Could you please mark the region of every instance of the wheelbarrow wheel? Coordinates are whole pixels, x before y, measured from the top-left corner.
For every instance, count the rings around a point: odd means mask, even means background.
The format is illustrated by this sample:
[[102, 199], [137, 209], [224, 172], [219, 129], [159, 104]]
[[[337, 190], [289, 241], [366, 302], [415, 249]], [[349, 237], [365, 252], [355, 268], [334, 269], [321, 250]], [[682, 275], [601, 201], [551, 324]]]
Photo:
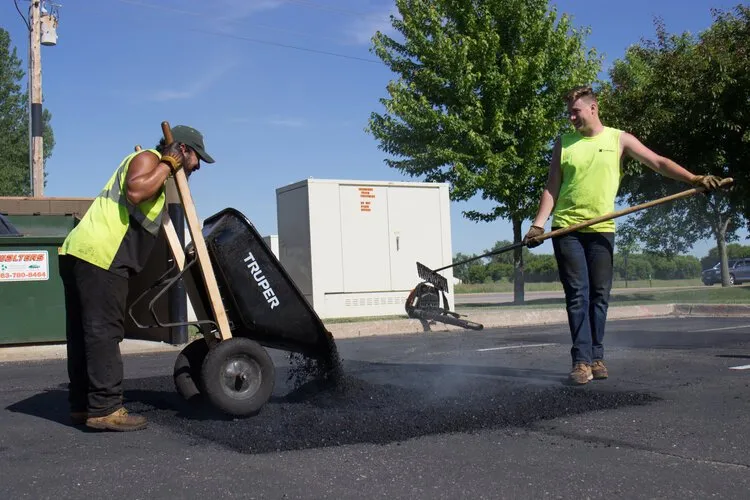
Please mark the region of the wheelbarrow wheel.
[[173, 375], [175, 387], [178, 393], [185, 399], [189, 401], [201, 395], [201, 372], [204, 361], [209, 351], [208, 345], [205, 339], [200, 338], [195, 340], [186, 346], [179, 354], [175, 362]]
[[209, 351], [202, 366], [202, 379], [205, 395], [214, 406], [231, 415], [246, 416], [256, 414], [270, 398], [275, 384], [275, 367], [269, 355], [261, 345], [247, 338], [234, 337], [220, 342]]

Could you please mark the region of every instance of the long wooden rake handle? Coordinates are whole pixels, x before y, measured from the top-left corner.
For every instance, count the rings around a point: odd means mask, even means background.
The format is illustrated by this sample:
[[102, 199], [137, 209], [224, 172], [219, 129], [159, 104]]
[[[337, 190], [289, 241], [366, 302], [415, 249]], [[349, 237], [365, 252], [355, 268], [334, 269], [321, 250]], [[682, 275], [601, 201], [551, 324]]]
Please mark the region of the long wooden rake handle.
[[[706, 192], [707, 188], [693, 188], [671, 195], [648, 202], [607, 214], [567, 227], [546, 233], [536, 238], [539, 242], [551, 238], [564, 235], [595, 224], [626, 215], [662, 204], [701, 193]], [[720, 187], [726, 187], [733, 183], [733, 178], [724, 178], [720, 183]]]
[[[706, 192], [707, 188], [693, 188], [648, 202], [600, 216], [574, 225], [545, 233], [535, 238], [540, 242], [563, 235], [609, 220], [672, 201], [691, 196], [700, 193]], [[457, 262], [437, 269], [431, 270], [419, 262], [417, 264], [419, 277], [435, 285], [447, 292], [447, 282], [443, 276], [437, 274], [437, 272], [456, 266], [512, 250], [524, 246], [524, 242], [519, 242], [488, 253]], [[726, 187], [733, 183], [733, 178], [724, 178], [720, 183], [720, 187]]]

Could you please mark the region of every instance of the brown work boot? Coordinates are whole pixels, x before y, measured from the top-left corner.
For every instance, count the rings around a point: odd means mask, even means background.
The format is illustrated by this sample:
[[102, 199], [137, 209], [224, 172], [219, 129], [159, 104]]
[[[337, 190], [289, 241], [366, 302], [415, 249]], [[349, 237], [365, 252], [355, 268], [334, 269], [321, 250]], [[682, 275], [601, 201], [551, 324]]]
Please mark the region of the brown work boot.
[[569, 376], [569, 381], [574, 384], [578, 385], [582, 385], [587, 383], [593, 378], [591, 368], [587, 363], [579, 362], [574, 364], [573, 368]]
[[146, 428], [147, 424], [146, 418], [138, 415], [129, 415], [125, 408], [121, 408], [106, 416], [100, 417], [89, 417], [86, 421], [86, 427], [102, 430], [121, 431], [134, 431]]
[[603, 379], [608, 379], [608, 372], [607, 368], [602, 360], [595, 360], [591, 366], [591, 370], [593, 378], [598, 380]]
[[86, 424], [87, 418], [88, 417], [87, 412], [83, 411], [84, 412], [71, 411], [70, 416], [70, 421], [73, 426], [82, 425]]

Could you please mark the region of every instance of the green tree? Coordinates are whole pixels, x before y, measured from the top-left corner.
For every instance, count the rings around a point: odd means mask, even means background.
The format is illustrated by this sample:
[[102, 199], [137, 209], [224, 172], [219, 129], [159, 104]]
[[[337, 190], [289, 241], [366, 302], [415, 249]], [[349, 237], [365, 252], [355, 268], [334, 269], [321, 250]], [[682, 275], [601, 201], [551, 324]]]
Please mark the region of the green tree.
[[[20, 83], [24, 76], [16, 48], [12, 47], [9, 33], [0, 27], [0, 196], [31, 196], [31, 188], [29, 163], [28, 94], [23, 92]], [[54, 146], [54, 137], [50, 124], [51, 114], [45, 108], [42, 113], [43, 125], [44, 157], [45, 161], [50, 157]]]
[[484, 283], [487, 279], [489, 275], [488, 270], [486, 265], [480, 263], [478, 264], [471, 264], [468, 270], [468, 283]]
[[[661, 21], [656, 21], [656, 41], [648, 40], [628, 48], [624, 59], [615, 62], [610, 73], [611, 83], [603, 89], [603, 115], [610, 124], [630, 131], [658, 153], [671, 158], [695, 173], [711, 173], [722, 177], [746, 175], [749, 136], [747, 129], [748, 76], [744, 73], [748, 68], [748, 9], [739, 7], [736, 15], [714, 11], [715, 23], [698, 38], [690, 34], [669, 35]], [[623, 226], [634, 232], [647, 250], [669, 254], [684, 253], [698, 240], [713, 236], [726, 264], [725, 243], [736, 239], [736, 232], [744, 223], [745, 198], [735, 194], [713, 193], [707, 196], [696, 196], [634, 214]], [[632, 205], [655, 199], [688, 188], [683, 184], [669, 180], [628, 161], [622, 187], [623, 201]]]
[[[512, 265], [514, 264], [514, 253], [507, 251], [502, 253], [497, 254], [490, 257], [491, 262]], [[501, 240], [496, 242], [490, 250], [485, 250], [485, 253], [495, 252], [513, 244], [512, 242], [505, 240]], [[529, 258], [532, 254], [527, 247], [522, 247], [522, 253], [523, 261], [527, 263]]]
[[491, 262], [487, 265], [488, 273], [494, 282], [500, 281], [504, 279], [510, 281], [512, 280], [513, 272], [513, 263], [495, 262]]
[[[453, 269], [453, 273], [456, 278], [460, 279], [463, 283], [468, 283], [469, 277], [468, 271], [471, 265], [470, 261], [466, 263], [457, 265]], [[453, 260], [453, 264], [474, 258], [477, 255], [466, 255], [459, 252], [454, 256]]]
[[526, 273], [528, 281], [533, 282], [552, 282], [558, 280], [559, 278], [557, 263], [554, 255], [546, 255], [534, 255], [527, 263]]
[[[706, 149], [718, 149], [721, 161], [726, 164], [726, 171], [736, 179], [735, 188], [729, 193], [733, 206], [740, 209], [750, 230], [750, 200], [747, 195], [747, 187], [750, 183], [750, 166], [747, 160], [750, 155], [750, 64], [750, 5], [740, 4], [730, 11], [713, 10], [714, 23], [701, 37], [699, 46], [702, 64], [700, 101], [695, 105], [704, 107], [706, 119], [701, 122], [710, 132], [710, 136], [714, 141]], [[689, 118], [700, 118], [700, 114], [696, 113]]]
[[[620, 273], [621, 279], [625, 280], [625, 286], [628, 287], [630, 279], [634, 278], [627, 273], [630, 269], [629, 262], [629, 257], [640, 250], [636, 233], [626, 227], [624, 230], [620, 230], [615, 233], [616, 240], [615, 249], [617, 249], [617, 255], [622, 256], [622, 264]], [[618, 273], [617, 266], [615, 267], [615, 272]]]
[[683, 255], [668, 256], [662, 255], [658, 254], [648, 254], [648, 258], [652, 265], [653, 269], [653, 278], [662, 280], [685, 279], [700, 277], [701, 269], [700, 262], [696, 257]]
[[653, 268], [649, 259], [641, 254], [630, 254], [626, 256], [622, 254], [615, 254], [614, 259], [614, 273], [623, 280], [644, 280], [653, 277]]
[[[373, 38], [373, 51], [398, 77], [386, 86], [390, 97], [379, 100], [386, 111], [372, 113], [367, 130], [379, 141], [379, 147], [391, 156], [385, 163], [413, 177], [422, 177], [427, 181], [450, 182], [452, 200], [464, 201], [478, 196], [495, 204], [488, 212], [464, 211], [464, 216], [475, 221], [490, 221], [502, 218], [512, 222], [515, 243], [521, 241], [523, 221], [533, 216], [546, 178], [554, 139], [568, 126], [561, 98], [569, 88], [594, 79], [602, 62], [593, 50], [586, 52], [584, 41], [587, 31], [576, 29], [567, 15], [559, 16], [546, 0], [395, 0], [401, 19], [391, 17], [392, 25], [402, 37], [403, 42], [379, 32]], [[520, 247], [514, 252], [515, 279], [514, 294], [516, 303], [523, 303], [523, 260]]]

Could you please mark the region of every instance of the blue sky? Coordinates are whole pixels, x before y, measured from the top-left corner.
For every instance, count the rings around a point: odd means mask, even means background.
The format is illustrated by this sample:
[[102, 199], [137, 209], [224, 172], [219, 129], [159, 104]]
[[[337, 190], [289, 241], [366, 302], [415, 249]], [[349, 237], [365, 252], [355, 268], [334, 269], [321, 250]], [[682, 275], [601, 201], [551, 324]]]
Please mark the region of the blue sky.
[[[57, 46], [42, 48], [44, 105], [52, 112], [56, 146], [47, 164], [48, 180], [44, 195], [60, 197], [91, 197], [97, 194], [123, 156], [137, 143], [149, 147], [159, 139], [161, 121], [194, 126], [205, 134], [207, 149], [218, 162], [205, 166], [190, 180], [198, 214], [204, 218], [228, 206], [241, 210], [263, 234], [276, 234], [276, 188], [307, 178], [414, 181], [387, 167], [373, 137], [364, 132], [371, 111], [382, 111], [378, 99], [386, 96], [385, 86], [394, 75], [368, 50], [374, 31], [390, 29], [389, 14], [395, 12], [394, 2], [382, 0], [100, 0], [61, 2]], [[731, 9], [739, 0], [636, 0], [593, 4], [577, 0], [557, 0], [558, 10], [573, 15], [575, 25], [593, 29], [587, 43], [605, 55], [605, 68], [622, 56], [627, 46], [654, 35], [653, 16], [662, 16], [669, 32], [700, 32], [711, 24], [710, 8]], [[454, 253], [478, 253], [492, 247], [495, 241], [513, 239], [509, 222], [475, 223], [461, 217], [461, 210], [488, 207], [484, 202], [452, 203], [452, 240]], [[12, 0], [0, 2], [0, 25], [9, 31], [25, 67], [29, 38]], [[716, 243], [707, 240], [695, 246], [692, 253], [701, 258]], [[551, 244], [536, 247], [535, 253], [552, 253]], [[17, 0], [26, 15], [29, 1]]]

